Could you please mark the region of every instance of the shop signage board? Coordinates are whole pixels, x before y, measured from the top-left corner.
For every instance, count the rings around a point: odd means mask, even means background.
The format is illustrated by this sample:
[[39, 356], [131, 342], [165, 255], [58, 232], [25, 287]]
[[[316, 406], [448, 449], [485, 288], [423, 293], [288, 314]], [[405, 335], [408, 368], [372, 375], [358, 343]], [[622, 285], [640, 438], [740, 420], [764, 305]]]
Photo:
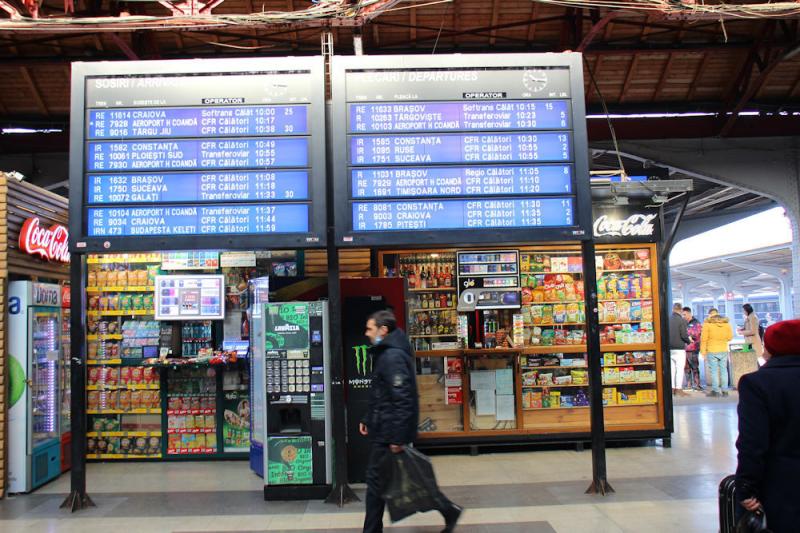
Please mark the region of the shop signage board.
[[659, 242], [661, 237], [661, 222], [659, 218], [659, 210], [642, 206], [626, 206], [622, 207], [594, 208], [593, 234], [596, 242], [605, 243], [636, 243], [647, 242], [652, 243]]
[[449, 244], [588, 239], [591, 235], [591, 210], [581, 55], [571, 54], [533, 54], [426, 56], [335, 56], [332, 63], [334, 184], [336, 244], [342, 246]]
[[260, 58], [235, 60], [203, 60], [73, 64], [70, 188], [71, 192], [71, 228], [74, 238], [73, 251], [131, 251], [152, 249], [231, 248], [321, 246], [325, 244], [325, 124], [322, 58]]
[[69, 240], [69, 230], [61, 224], [54, 224], [49, 228], [42, 226], [39, 217], [31, 217], [24, 222], [20, 231], [19, 240], [19, 246], [21, 250], [30, 255], [38, 256], [48, 261], [70, 263], [70, 256], [68, 244]]

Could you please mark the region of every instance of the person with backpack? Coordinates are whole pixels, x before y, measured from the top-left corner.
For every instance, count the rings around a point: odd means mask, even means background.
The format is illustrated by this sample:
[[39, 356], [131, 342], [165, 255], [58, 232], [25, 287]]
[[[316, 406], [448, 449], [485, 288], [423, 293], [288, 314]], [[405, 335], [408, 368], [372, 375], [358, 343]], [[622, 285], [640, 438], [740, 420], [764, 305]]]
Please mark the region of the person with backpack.
[[762, 342], [763, 328], [761, 328], [759, 319], [752, 307], [749, 303], [745, 303], [742, 307], [745, 315], [744, 327], [738, 328], [739, 333], [743, 336], [745, 341], [756, 354], [759, 357], [768, 357], [768, 355], [765, 356]]

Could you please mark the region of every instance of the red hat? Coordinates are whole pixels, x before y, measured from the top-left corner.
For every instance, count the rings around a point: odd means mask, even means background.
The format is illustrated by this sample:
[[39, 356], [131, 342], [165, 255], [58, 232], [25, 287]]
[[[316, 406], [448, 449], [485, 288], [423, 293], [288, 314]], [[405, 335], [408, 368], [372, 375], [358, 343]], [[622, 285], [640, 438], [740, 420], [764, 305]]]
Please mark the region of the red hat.
[[771, 356], [792, 355], [800, 355], [800, 319], [793, 319], [779, 322], [772, 325], [766, 329], [764, 336], [764, 346]]

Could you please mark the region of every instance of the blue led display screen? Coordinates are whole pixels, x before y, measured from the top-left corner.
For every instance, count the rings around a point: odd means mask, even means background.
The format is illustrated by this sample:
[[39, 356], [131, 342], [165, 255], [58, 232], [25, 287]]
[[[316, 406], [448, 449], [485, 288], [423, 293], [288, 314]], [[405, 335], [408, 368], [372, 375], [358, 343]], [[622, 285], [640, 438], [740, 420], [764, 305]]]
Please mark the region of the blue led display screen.
[[88, 139], [121, 138], [129, 139], [144, 138], [212, 137], [276, 135], [299, 135], [308, 133], [307, 107], [302, 105], [253, 105], [239, 107], [231, 106], [176, 108], [128, 108], [93, 110], [89, 112], [87, 133]]
[[88, 220], [88, 235], [94, 237], [123, 236], [169, 236], [192, 235], [289, 233], [303, 233], [309, 231], [309, 206], [305, 204], [286, 204], [209, 205], [197, 206], [110, 207], [89, 208], [87, 212]]
[[350, 117], [349, 132], [354, 133], [410, 132], [433, 131], [553, 130], [570, 128], [570, 112], [568, 100], [550, 100], [548, 101], [490, 101], [468, 102], [419, 102], [355, 104], [350, 106]]
[[571, 160], [571, 132], [559, 133], [533, 133], [485, 134], [405, 135], [351, 136], [349, 140], [350, 148], [349, 160], [351, 165], [381, 165], [435, 163], [522, 162], [562, 162]]
[[569, 226], [573, 224], [573, 198], [532, 198], [528, 199], [438, 200], [368, 202], [352, 202], [352, 212], [355, 231], [378, 231], [505, 228]]
[[571, 165], [540, 165], [536, 166], [483, 166], [461, 167], [352, 168], [351, 177], [352, 198], [375, 198], [398, 197], [418, 198], [424, 197], [464, 196], [524, 195], [537, 194], [568, 194], [572, 192], [573, 173]]
[[241, 202], [265, 200], [305, 200], [309, 198], [309, 173], [305, 170], [276, 170], [272, 171], [212, 171], [201, 173], [169, 173], [97, 174], [89, 175], [87, 179], [89, 204], [110, 204], [192, 202]]
[[274, 167], [306, 167], [309, 159], [307, 138], [267, 138], [261, 139], [121, 141], [95, 141], [87, 143], [86, 169], [90, 172], [117, 171], [148, 171], [211, 169], [265, 168]]

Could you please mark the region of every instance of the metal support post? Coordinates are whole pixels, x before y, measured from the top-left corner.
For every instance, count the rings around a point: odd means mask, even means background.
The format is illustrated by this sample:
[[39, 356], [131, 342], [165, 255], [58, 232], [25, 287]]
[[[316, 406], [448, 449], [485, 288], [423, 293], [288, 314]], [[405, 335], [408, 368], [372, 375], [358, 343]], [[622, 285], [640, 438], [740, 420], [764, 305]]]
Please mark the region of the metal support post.
[[604, 422], [602, 374], [601, 365], [600, 327], [598, 313], [597, 281], [595, 259], [595, 246], [593, 240], [587, 240], [582, 243], [583, 272], [586, 308], [587, 348], [589, 374], [592, 460], [592, 483], [586, 491], [587, 494], [599, 494], [604, 495], [615, 492], [607, 480], [606, 457], [606, 443]]
[[83, 269], [84, 271], [85, 255], [72, 253], [70, 268], [70, 288], [71, 302], [70, 309], [71, 377], [70, 381], [71, 393], [71, 469], [70, 473], [71, 491], [60, 507], [68, 509], [72, 512], [89, 507], [96, 507], [86, 490], [86, 400], [85, 389], [86, 385], [85, 312], [85, 295]]

